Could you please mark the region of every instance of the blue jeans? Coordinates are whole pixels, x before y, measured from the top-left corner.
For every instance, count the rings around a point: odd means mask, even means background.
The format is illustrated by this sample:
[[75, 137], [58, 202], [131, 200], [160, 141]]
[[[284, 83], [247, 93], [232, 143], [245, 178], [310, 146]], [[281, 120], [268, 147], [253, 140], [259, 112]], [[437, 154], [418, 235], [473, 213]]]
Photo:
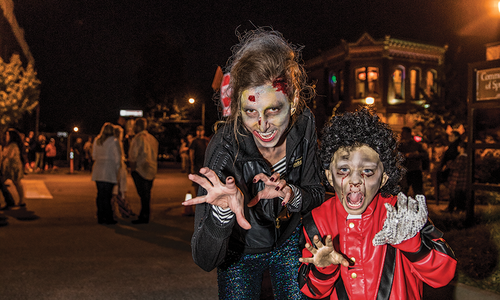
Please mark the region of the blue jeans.
[[141, 201], [141, 210], [139, 216], [139, 220], [145, 220], [149, 221], [150, 215], [150, 209], [151, 191], [153, 184], [153, 180], [148, 180], [143, 178], [137, 171], [133, 171], [131, 174], [135, 184], [137, 192], [140, 197]]
[[97, 191], [97, 196], [96, 200], [97, 210], [98, 223], [100, 224], [113, 221], [114, 220], [112, 208], [111, 203], [112, 195], [112, 191], [115, 184], [113, 183], [100, 181], [96, 181]]

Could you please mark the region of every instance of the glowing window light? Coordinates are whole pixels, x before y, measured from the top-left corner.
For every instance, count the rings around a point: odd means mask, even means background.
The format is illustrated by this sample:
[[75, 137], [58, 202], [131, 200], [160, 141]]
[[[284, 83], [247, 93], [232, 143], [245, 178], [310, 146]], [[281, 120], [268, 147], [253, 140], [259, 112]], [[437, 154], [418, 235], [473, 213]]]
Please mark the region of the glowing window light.
[[337, 77], [334, 75], [332, 75], [331, 78], [331, 82], [334, 84], [338, 83], [337, 82]]
[[375, 100], [374, 97], [366, 97], [365, 99], [365, 103], [369, 105], [370, 105], [374, 104]]

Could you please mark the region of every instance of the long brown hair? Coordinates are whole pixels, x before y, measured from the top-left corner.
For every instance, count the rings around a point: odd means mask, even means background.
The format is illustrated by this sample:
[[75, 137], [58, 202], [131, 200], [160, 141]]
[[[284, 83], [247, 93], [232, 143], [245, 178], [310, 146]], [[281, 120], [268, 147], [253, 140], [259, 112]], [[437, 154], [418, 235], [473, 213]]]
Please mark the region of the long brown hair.
[[287, 42], [280, 32], [263, 28], [258, 29], [247, 32], [239, 36], [240, 43], [232, 47], [233, 54], [229, 59], [226, 68], [226, 72], [230, 72], [230, 79], [229, 88], [231, 91], [231, 115], [227, 117], [227, 122], [233, 123], [236, 134], [241, 111], [240, 106], [240, 98], [243, 91], [247, 89], [267, 84], [272, 84], [278, 81], [283, 82], [286, 87], [287, 98], [293, 107], [294, 99], [298, 99], [296, 105], [294, 105], [295, 111], [291, 118], [290, 126], [293, 125], [298, 115], [300, 115], [306, 106], [306, 100], [312, 98], [315, 94], [314, 88], [306, 83], [307, 76], [303, 67], [300, 63], [300, 52], [302, 48]]
[[112, 123], [107, 122], [102, 126], [100, 134], [97, 136], [96, 140], [96, 144], [100, 146], [101, 146], [108, 137], [114, 136], [114, 127]]

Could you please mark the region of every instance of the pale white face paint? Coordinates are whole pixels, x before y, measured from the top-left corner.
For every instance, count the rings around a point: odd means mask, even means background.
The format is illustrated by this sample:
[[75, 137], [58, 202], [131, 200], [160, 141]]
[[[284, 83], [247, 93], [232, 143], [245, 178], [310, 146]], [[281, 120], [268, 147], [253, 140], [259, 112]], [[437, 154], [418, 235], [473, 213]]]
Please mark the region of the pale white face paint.
[[249, 131], [253, 133], [254, 140], [258, 148], [270, 148], [274, 147], [285, 138], [286, 131], [290, 120], [290, 104], [287, 97], [284, 92], [279, 91], [270, 84], [244, 90], [240, 99], [242, 120], [244, 125]]
[[363, 213], [372, 201], [380, 189], [387, 181], [388, 177], [384, 170], [382, 163], [377, 152], [367, 145], [365, 145], [349, 150], [342, 148], [336, 151], [331, 162], [329, 170], [325, 170], [326, 175], [330, 183], [333, 187], [345, 210], [350, 214], [355, 215], [359, 215]]

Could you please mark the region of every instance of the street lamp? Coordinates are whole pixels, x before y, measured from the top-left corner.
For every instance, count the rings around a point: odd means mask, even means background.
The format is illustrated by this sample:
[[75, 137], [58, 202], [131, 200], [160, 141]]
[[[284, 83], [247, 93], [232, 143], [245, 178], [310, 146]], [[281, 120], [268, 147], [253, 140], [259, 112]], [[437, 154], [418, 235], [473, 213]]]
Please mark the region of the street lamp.
[[[205, 127], [205, 103], [206, 102], [202, 101], [202, 118], [201, 122], [203, 127]], [[194, 98], [191, 98], [187, 101], [191, 104], [194, 104], [196, 102]]]
[[71, 144], [71, 138], [72, 134], [78, 132], [79, 128], [76, 126], [74, 126], [73, 129], [73, 131], [69, 133], [67, 140], [67, 157], [68, 161], [71, 157], [70, 158], [71, 147], [70, 142]]

